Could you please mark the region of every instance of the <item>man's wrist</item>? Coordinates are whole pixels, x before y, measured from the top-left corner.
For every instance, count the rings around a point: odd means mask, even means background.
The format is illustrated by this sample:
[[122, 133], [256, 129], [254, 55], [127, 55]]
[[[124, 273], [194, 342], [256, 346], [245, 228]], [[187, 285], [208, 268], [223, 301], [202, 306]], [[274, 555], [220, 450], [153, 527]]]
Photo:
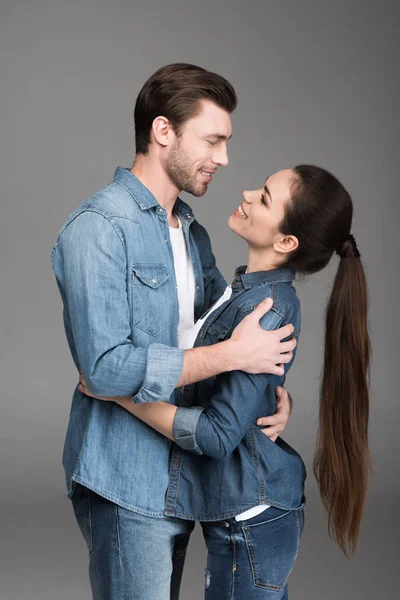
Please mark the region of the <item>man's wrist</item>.
[[241, 356], [240, 349], [237, 342], [232, 339], [220, 342], [217, 346], [223, 357], [224, 362], [225, 366], [224, 372], [236, 370], [242, 370], [243, 365], [240, 360]]

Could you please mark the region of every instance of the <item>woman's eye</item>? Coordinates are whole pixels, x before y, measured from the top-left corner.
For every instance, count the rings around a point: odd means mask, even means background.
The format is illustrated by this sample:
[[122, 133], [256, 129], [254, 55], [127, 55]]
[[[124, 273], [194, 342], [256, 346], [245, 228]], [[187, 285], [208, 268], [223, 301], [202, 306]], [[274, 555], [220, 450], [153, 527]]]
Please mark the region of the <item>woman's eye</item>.
[[262, 193], [261, 197], [261, 201], [266, 207], [267, 205], [267, 204], [264, 196]]
[[212, 146], [216, 146], [218, 143], [219, 142], [208, 140], [209, 145]]

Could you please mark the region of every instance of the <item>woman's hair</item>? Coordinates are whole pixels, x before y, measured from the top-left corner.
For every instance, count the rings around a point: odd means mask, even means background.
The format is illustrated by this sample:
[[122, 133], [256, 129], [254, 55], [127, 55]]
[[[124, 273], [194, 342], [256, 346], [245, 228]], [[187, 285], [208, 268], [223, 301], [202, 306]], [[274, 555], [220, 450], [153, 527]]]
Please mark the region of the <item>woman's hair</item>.
[[323, 503], [328, 513], [330, 534], [347, 556], [353, 555], [356, 547], [368, 483], [370, 464], [368, 444], [369, 394], [368, 390], [370, 345], [367, 327], [367, 290], [364, 270], [351, 229], [353, 206], [350, 196], [343, 186], [332, 174], [321, 168], [309, 165], [301, 165], [294, 168], [295, 177], [291, 189], [291, 194], [280, 229], [282, 233], [297, 236], [299, 247], [291, 253], [285, 266], [289, 266], [299, 273], [314, 273], [326, 266], [335, 250], [339, 255], [340, 260], [331, 295], [327, 305], [324, 361], [320, 394], [319, 428], [313, 466]]
[[237, 104], [237, 98], [234, 88], [226, 79], [221, 76], [194, 65], [183, 63], [176, 63], [167, 65], [158, 70], [146, 81], [137, 98], [134, 111], [136, 154], [147, 154], [150, 141], [150, 133], [154, 119], [159, 116], [164, 116], [170, 121], [177, 135], [178, 135], [183, 124], [198, 113], [200, 100], [209, 100], [229, 113], [233, 112]]

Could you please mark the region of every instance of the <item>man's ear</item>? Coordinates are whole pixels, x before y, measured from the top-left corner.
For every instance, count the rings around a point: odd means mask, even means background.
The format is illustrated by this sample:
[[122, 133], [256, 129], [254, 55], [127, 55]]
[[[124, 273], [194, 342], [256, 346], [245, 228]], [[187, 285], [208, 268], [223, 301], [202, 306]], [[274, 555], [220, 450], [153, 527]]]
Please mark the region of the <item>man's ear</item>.
[[292, 252], [298, 248], [299, 244], [297, 237], [292, 235], [281, 235], [278, 239], [274, 244], [274, 250], [278, 253], [282, 254], [286, 254]]
[[157, 116], [154, 120], [152, 124], [152, 136], [154, 137], [154, 141], [164, 147], [168, 146], [171, 142], [176, 137], [170, 122], [166, 117], [162, 116]]

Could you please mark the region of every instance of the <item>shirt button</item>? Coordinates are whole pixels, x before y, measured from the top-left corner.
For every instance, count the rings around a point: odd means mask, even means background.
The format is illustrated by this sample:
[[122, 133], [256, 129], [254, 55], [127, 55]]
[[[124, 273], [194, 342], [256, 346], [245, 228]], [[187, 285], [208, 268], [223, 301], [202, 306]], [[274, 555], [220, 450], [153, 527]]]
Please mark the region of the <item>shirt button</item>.
[[157, 280], [153, 278], [152, 281], [153, 284], [157, 283]]
[[165, 242], [168, 243], [169, 239], [168, 241], [168, 238], [165, 238]]
[[200, 286], [197, 285], [196, 288], [197, 292], [198, 291], [200, 290]]
[[189, 213], [186, 215], [189, 220], [191, 218], [191, 214]]

